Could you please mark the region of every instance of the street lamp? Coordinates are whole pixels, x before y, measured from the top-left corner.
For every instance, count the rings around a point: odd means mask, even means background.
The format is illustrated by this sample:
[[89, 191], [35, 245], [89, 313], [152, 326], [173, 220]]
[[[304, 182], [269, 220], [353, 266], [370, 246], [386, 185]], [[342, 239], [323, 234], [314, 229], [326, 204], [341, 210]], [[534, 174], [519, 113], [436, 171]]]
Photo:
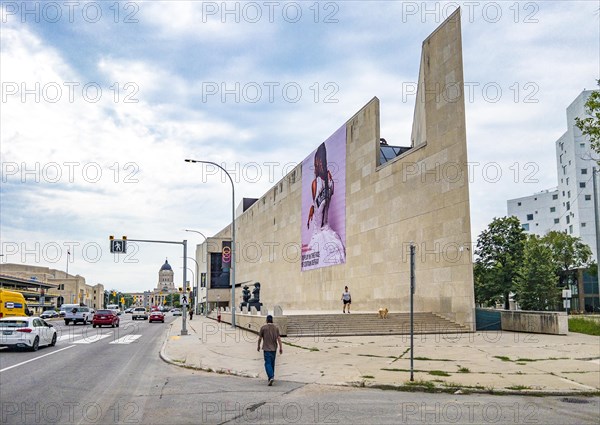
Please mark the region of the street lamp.
[[[199, 299], [200, 290], [199, 281], [200, 279], [199, 266], [198, 262], [194, 260], [196, 264], [196, 296], [198, 302]], [[209, 315], [208, 314], [208, 289], [205, 285], [205, 316]], [[188, 229], [183, 230], [187, 232], [192, 232], [200, 234], [204, 239], [203, 243], [207, 241], [207, 237], [201, 232], [196, 230]], [[201, 303], [197, 302], [197, 307]], [[198, 309], [195, 314], [199, 314]], [[206, 258], [207, 263], [208, 265], [208, 258]], [[207, 251], [208, 253], [208, 246]]]
[[222, 170], [228, 177], [231, 183], [232, 189], [232, 230], [231, 265], [231, 273], [230, 277], [231, 283], [231, 310], [232, 316], [231, 322], [232, 328], [236, 327], [235, 287], [235, 248], [236, 244], [235, 237], [235, 190], [233, 180], [228, 172], [222, 167], [214, 162], [189, 159], [185, 159], [185, 162], [196, 163], [210, 164], [215, 166]]

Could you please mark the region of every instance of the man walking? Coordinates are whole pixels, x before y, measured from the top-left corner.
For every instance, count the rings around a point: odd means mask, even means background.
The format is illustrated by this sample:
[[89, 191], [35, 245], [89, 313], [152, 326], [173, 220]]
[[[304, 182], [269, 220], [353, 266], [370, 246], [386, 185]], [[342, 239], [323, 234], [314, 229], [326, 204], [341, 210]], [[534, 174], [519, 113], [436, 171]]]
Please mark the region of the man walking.
[[268, 386], [272, 386], [274, 379], [275, 363], [277, 348], [279, 344], [279, 353], [282, 354], [282, 344], [279, 329], [273, 323], [273, 318], [271, 314], [266, 317], [266, 324], [262, 326], [259, 332], [259, 335], [257, 351], [260, 351], [261, 347], [261, 340], [263, 343], [263, 347], [265, 369], [268, 379]]

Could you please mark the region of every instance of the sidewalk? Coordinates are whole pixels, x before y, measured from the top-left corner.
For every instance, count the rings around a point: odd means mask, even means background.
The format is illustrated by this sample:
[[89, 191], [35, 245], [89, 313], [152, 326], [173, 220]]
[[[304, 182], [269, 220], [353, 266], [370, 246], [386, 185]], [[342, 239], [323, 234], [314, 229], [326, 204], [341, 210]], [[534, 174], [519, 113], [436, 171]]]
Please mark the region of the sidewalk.
[[[410, 336], [324, 337], [283, 338], [283, 355], [277, 355], [275, 379], [315, 384], [407, 389], [419, 389], [431, 391], [466, 392], [537, 393], [558, 394], [596, 393], [600, 392], [600, 337], [573, 333], [566, 336], [490, 331], [472, 333], [415, 335], [414, 381], [410, 383]], [[258, 335], [239, 328], [231, 330], [231, 325], [196, 315], [192, 321], [187, 321], [188, 336], [181, 336], [181, 317], [177, 318], [169, 327], [160, 355], [167, 362], [184, 367], [259, 379], [266, 382], [262, 353], [256, 350]]]

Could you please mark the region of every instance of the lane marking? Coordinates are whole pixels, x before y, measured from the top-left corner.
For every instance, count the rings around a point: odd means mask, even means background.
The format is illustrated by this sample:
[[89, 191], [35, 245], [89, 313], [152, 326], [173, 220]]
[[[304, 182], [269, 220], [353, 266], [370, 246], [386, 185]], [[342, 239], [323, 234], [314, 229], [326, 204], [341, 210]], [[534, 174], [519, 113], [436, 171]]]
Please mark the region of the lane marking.
[[1, 369], [0, 368], [0, 373], [11, 369], [28, 363], [42, 358], [47, 356], [52, 355], [64, 350], [75, 347], [72, 345], [55, 351], [26, 361]]
[[71, 342], [74, 344], [89, 344], [97, 342], [101, 340], [102, 339], [107, 338], [111, 336], [110, 334], [105, 334], [103, 335], [95, 335], [91, 337], [86, 337], [80, 340], [75, 341]]
[[143, 335], [127, 335], [125, 336], [120, 338], [114, 341], [109, 343], [110, 344], [129, 344], [135, 341], [141, 337]]

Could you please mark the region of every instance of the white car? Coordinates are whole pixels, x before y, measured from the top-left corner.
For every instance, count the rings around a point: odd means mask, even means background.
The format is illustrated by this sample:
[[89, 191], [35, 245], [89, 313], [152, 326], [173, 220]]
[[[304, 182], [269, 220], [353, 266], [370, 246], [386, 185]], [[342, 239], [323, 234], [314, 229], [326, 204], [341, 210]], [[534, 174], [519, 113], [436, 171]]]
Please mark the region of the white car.
[[179, 309], [175, 309], [171, 310], [173, 316], [182, 316], [182, 311]]
[[38, 317], [15, 316], [0, 319], [0, 346], [16, 347], [21, 348], [28, 348], [32, 351], [36, 351], [40, 346], [44, 345], [55, 346], [57, 339], [57, 333], [54, 327]]
[[148, 314], [145, 308], [141, 307], [137, 307], [132, 310], [132, 320], [136, 320], [142, 318], [140, 319], [147, 320], [148, 318]]

